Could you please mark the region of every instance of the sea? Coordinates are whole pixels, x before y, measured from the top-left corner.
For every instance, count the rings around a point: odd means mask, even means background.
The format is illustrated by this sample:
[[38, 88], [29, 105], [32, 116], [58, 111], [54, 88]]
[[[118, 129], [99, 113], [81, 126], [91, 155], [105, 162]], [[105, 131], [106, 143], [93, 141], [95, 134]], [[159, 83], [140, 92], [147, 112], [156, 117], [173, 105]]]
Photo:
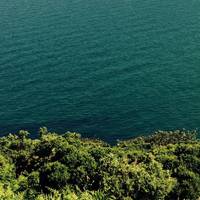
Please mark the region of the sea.
[[64, 133], [68, 131], [78, 132], [87, 137], [93, 137], [111, 141], [125, 139], [142, 135], [148, 135], [157, 130], [196, 129], [200, 128], [200, 0], [51, 0], [0, 0], [0, 135], [5, 135], [9, 133], [15, 133], [21, 129], [29, 130], [33, 138], [37, 137], [39, 127], [46, 126], [52, 132]]

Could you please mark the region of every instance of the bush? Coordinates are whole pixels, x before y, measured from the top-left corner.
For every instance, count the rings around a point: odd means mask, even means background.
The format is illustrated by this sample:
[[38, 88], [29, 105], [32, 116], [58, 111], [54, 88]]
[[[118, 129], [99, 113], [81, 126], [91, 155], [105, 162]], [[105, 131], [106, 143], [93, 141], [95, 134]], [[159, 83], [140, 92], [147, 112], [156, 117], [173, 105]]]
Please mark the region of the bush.
[[200, 196], [200, 142], [196, 137], [196, 131], [177, 131], [171, 132], [161, 131], [157, 132], [151, 136], [144, 137], [140, 137], [124, 141], [119, 141], [114, 147], [104, 142], [96, 139], [81, 138], [80, 134], [76, 133], [68, 133], [61, 135], [50, 132], [44, 127], [39, 130], [40, 137], [37, 139], [30, 139], [28, 131], [20, 131], [16, 134], [10, 134], [7, 136], [0, 138], [0, 199], [5, 200], [99, 200], [182, 200], [186, 199], [191, 200], [197, 200]]

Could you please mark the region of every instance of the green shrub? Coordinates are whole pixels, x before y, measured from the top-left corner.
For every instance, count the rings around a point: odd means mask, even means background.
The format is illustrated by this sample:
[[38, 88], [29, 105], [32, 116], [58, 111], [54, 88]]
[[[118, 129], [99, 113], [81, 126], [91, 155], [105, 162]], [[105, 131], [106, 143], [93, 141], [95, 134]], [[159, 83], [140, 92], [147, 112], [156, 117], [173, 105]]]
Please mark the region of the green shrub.
[[67, 132], [64, 136], [50, 132], [44, 127], [39, 130], [40, 137], [37, 139], [30, 139], [28, 131], [20, 131], [16, 134], [11, 134], [0, 138], [0, 200], [132, 200], [197, 200], [200, 196], [200, 142], [196, 137], [196, 131], [189, 132], [185, 130], [172, 132], [162, 131], [157, 132], [151, 136], [144, 137], [140, 137], [124, 141], [119, 141], [114, 147], [104, 142], [96, 139], [81, 138], [80, 134]]

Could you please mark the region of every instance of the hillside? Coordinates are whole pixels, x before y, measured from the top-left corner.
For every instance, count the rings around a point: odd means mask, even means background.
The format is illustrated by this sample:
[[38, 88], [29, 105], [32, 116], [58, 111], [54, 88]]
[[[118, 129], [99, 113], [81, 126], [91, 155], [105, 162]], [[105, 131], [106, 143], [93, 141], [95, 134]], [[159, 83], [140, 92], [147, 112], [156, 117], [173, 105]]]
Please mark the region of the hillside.
[[36, 139], [31, 139], [28, 132], [22, 130], [15, 134], [11, 134], [0, 138], [0, 199], [3, 200], [62, 200], [155, 200], [184, 200], [182, 199], [196, 200], [200, 195], [200, 142], [196, 137], [197, 133], [194, 131], [159, 131], [147, 137], [139, 137], [124, 141], [119, 141], [114, 147], [100, 140], [96, 139], [81, 138], [80, 134], [68, 132], [62, 135], [50, 132], [44, 127], [39, 130], [40, 137]]

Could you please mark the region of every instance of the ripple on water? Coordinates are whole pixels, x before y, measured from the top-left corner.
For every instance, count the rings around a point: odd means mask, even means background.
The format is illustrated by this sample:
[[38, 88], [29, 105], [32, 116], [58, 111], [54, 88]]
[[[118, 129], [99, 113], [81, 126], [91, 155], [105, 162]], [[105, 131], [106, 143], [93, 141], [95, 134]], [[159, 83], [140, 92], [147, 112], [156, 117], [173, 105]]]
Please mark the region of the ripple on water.
[[118, 0], [114, 1], [86, 0], [61, 1], [19, 0], [14, 2], [10, 0], [0, 0], [0, 45], [0, 124], [4, 124], [1, 128], [6, 132], [25, 127], [34, 131], [41, 125], [46, 125], [59, 131], [70, 130], [78, 131], [110, 140], [118, 138], [126, 138], [134, 135], [159, 129], [192, 128], [198, 128], [200, 121], [200, 91], [199, 87], [200, 79], [199, 56], [200, 2], [196, 1], [177, 0], [173, 1], [146, 0], [142, 1], [136, 0]]

